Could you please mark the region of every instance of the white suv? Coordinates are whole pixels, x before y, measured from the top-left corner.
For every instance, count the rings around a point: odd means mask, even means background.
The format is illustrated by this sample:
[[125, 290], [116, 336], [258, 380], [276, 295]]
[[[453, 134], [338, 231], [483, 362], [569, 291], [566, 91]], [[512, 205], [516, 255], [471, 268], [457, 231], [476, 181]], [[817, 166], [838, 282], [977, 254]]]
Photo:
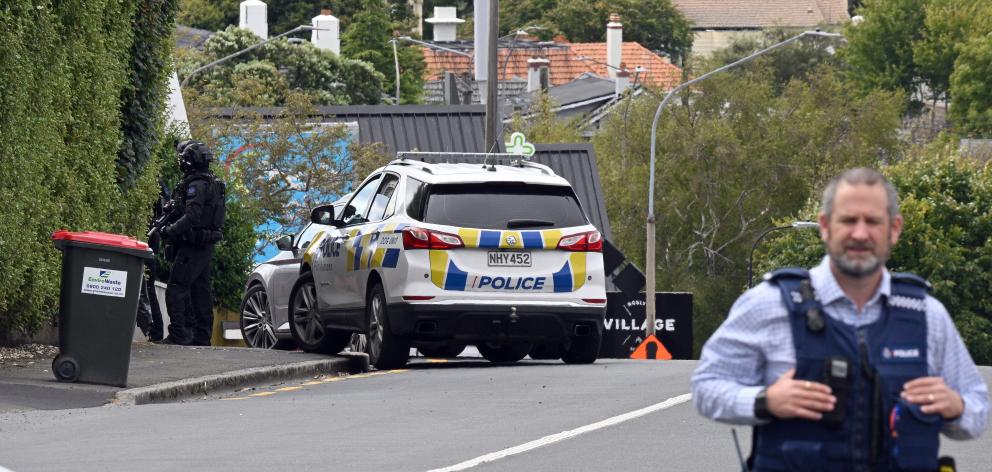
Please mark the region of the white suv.
[[486, 359], [496, 362], [515, 362], [526, 356], [534, 343], [557, 346], [565, 363], [594, 363], [600, 348], [606, 301], [601, 235], [589, 222], [568, 182], [543, 165], [517, 160], [508, 165], [483, 164], [482, 154], [477, 164], [430, 164], [411, 159], [416, 153], [406, 155], [375, 171], [358, 188], [337, 220], [330, 206], [317, 207], [310, 216], [314, 223], [329, 225], [326, 231], [315, 236], [303, 257], [300, 276], [292, 290], [289, 302], [290, 329], [295, 342], [306, 351], [337, 353], [345, 347], [352, 333], [366, 333], [370, 363], [381, 370], [405, 365], [411, 345], [458, 351], [467, 344], [475, 344]]

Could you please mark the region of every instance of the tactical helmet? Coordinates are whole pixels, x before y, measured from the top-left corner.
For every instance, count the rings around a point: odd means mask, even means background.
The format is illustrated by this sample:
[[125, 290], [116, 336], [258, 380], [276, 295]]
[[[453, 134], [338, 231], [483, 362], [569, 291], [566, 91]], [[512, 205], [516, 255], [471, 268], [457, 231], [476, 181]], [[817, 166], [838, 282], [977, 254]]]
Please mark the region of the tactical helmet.
[[188, 172], [196, 170], [206, 170], [213, 159], [213, 154], [209, 149], [206, 144], [196, 141], [183, 141], [177, 147], [177, 151], [179, 155], [179, 161], [180, 169], [184, 172]]

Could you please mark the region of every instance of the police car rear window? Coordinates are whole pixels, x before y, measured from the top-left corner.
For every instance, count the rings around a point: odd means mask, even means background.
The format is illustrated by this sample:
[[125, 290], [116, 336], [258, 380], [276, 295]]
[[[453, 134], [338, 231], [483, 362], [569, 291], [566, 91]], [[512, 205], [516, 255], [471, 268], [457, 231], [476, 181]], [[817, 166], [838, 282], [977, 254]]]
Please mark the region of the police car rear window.
[[543, 229], [573, 227], [588, 224], [588, 220], [571, 188], [560, 186], [536, 185], [512, 183], [475, 183], [477, 184], [430, 185], [424, 207], [422, 221], [435, 224], [486, 229]]

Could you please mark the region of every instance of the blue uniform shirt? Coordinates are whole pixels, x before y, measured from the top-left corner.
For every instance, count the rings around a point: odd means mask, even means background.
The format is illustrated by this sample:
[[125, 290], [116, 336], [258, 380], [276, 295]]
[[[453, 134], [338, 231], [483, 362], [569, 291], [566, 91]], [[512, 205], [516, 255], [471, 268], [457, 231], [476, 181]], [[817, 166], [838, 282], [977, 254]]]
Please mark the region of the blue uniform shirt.
[[[795, 352], [788, 313], [781, 300], [781, 293], [777, 287], [765, 282], [746, 292], [735, 302], [727, 319], [704, 345], [699, 365], [692, 377], [693, 402], [700, 414], [718, 421], [740, 424], [761, 424], [754, 416], [754, 400], [760, 388], [772, 384], [784, 373], [795, 366]], [[928, 375], [942, 377], [947, 385], [962, 396], [965, 408], [960, 419], [946, 423], [942, 431], [946, 436], [956, 439], [976, 438], [985, 430], [988, 414], [988, 390], [945, 307], [929, 294], [926, 300]], [[830, 270], [828, 256], [810, 271], [811, 284], [827, 316], [856, 327], [874, 323], [881, 315], [885, 298], [891, 294], [891, 275], [885, 270], [878, 290], [859, 313], [854, 302], [845, 295]]]

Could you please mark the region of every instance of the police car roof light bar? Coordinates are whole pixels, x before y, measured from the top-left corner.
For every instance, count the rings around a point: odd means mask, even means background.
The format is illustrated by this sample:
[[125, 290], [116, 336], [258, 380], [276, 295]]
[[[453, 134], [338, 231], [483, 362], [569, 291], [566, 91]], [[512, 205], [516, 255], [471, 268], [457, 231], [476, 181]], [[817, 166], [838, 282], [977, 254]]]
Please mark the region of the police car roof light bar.
[[472, 157], [482, 157], [484, 166], [489, 165], [491, 171], [495, 171], [495, 163], [490, 163], [488, 158], [492, 157], [496, 158], [501, 157], [521, 159], [527, 160], [527, 157], [518, 154], [506, 153], [484, 153], [462, 152], [433, 152], [410, 151], [406, 152], [397, 152], [397, 158], [401, 160], [409, 158], [415, 158], [418, 156], [449, 156]]

